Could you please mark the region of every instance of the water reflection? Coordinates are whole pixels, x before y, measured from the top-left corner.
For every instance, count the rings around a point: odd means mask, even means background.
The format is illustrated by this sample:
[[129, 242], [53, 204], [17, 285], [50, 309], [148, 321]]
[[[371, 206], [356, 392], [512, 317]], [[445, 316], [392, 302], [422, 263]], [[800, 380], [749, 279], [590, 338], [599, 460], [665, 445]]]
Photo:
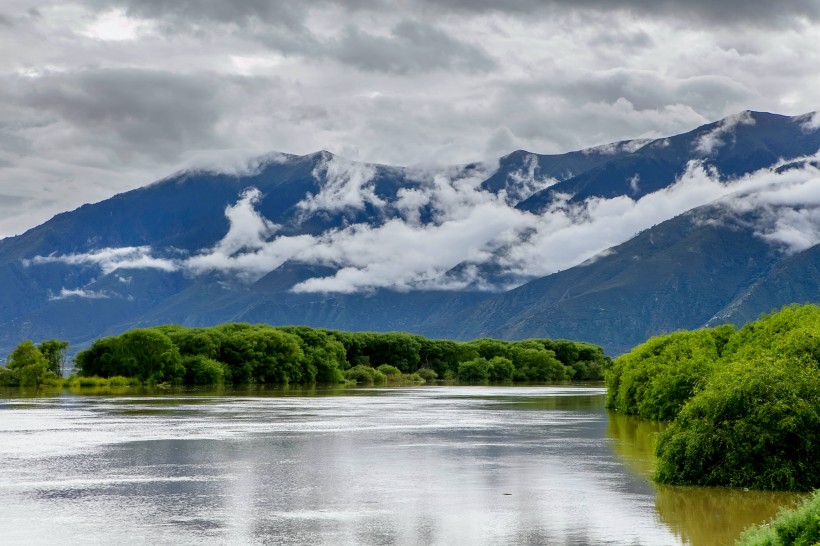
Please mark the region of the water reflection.
[[[660, 518], [683, 543], [695, 546], [708, 546], [733, 544], [743, 529], [770, 519], [782, 507], [792, 504], [802, 498], [802, 494], [776, 492], [748, 491], [726, 488], [680, 487], [655, 484], [655, 506]], [[631, 471], [649, 479], [655, 468], [654, 444], [657, 434], [666, 427], [663, 423], [645, 421], [610, 412], [607, 433], [612, 440], [613, 449]]]
[[0, 461], [0, 521], [7, 543], [75, 543], [188, 544], [192, 543], [261, 544], [714, 544], [720, 527], [741, 526], [784, 500], [774, 496], [755, 509], [748, 496], [677, 488], [654, 488], [647, 479], [652, 463], [652, 437], [659, 425], [606, 415], [603, 388], [553, 387], [438, 387], [339, 390], [255, 389], [244, 391], [159, 393], [146, 391], [117, 395], [90, 394], [0, 399]]

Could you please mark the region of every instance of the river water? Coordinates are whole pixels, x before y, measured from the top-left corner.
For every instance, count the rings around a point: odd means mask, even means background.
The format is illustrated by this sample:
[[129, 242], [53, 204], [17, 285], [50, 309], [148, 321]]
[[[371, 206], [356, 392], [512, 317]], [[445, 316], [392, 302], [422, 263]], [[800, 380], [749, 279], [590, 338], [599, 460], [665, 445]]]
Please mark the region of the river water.
[[742, 528], [772, 516], [780, 505], [796, 501], [796, 495], [717, 489], [658, 487], [650, 483], [653, 438], [659, 426], [610, 414], [604, 408], [604, 388], [559, 386], [553, 387], [426, 387], [330, 390], [279, 390], [247, 392], [89, 395], [64, 393], [33, 398], [6, 395], [0, 399], [0, 544], [283, 544], [334, 545], [435, 544], [708, 545], [731, 544]]

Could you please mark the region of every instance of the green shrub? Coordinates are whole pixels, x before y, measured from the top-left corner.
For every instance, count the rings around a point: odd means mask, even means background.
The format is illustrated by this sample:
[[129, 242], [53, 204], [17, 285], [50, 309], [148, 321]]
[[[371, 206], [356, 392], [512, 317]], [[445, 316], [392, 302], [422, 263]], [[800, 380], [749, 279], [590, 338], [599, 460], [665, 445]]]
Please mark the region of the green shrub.
[[735, 361], [714, 375], [705, 388], [686, 404], [673, 424], [659, 436], [657, 447], [658, 463], [656, 480], [668, 484], [715, 485], [775, 490], [807, 490], [820, 487], [820, 374], [817, 369], [792, 358], [779, 360]]
[[207, 357], [200, 355], [190, 355], [183, 358], [182, 363], [185, 369], [185, 385], [220, 385], [224, 383], [226, 376], [229, 372], [227, 366], [222, 363]]
[[744, 531], [736, 543], [736, 546], [811, 546], [820, 543], [820, 490], [817, 490], [794, 509], [783, 509], [772, 522], [750, 528]]
[[432, 369], [428, 368], [420, 368], [416, 373], [428, 384], [435, 382], [439, 375]]
[[402, 372], [396, 367], [388, 364], [383, 364], [375, 368], [380, 372], [389, 378], [395, 378], [400, 377]]
[[515, 367], [515, 378], [522, 381], [537, 382], [549, 382], [562, 381], [569, 378], [569, 370], [555, 357], [555, 353], [551, 350], [525, 347], [524, 342], [520, 342], [514, 350], [512, 360]]
[[488, 377], [491, 382], [502, 383], [507, 383], [513, 380], [515, 369], [511, 360], [503, 357], [494, 357], [489, 361], [488, 372]]
[[486, 358], [480, 357], [470, 361], [463, 362], [458, 365], [458, 380], [463, 383], [474, 384], [480, 384], [489, 382], [489, 363]]
[[423, 384], [426, 382], [424, 378], [417, 372], [415, 372], [406, 376], [405, 376], [404, 380], [409, 383], [416, 383]]
[[366, 385], [383, 384], [387, 377], [379, 371], [369, 366], [361, 365], [357, 365], [344, 372], [346, 380], [358, 384]]
[[684, 331], [652, 338], [616, 360], [606, 375], [607, 387], [607, 407], [625, 414], [630, 414], [653, 420], [673, 420], [684, 405], [706, 382], [718, 364], [727, 334], [733, 331], [732, 326], [722, 326], [717, 328], [700, 330], [690, 332]]

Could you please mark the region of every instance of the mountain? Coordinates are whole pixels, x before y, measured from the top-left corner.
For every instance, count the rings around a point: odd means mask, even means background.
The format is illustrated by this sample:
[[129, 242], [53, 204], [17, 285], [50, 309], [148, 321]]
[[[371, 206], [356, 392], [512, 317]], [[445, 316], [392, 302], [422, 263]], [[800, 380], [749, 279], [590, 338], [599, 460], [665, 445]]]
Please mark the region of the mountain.
[[423, 332], [461, 339], [479, 337], [521, 338], [540, 337], [581, 339], [604, 346], [612, 355], [625, 352], [651, 335], [730, 322], [740, 324], [758, 318], [760, 314], [793, 302], [820, 301], [820, 245], [796, 254], [789, 254], [758, 236], [754, 228], [763, 222], [761, 211], [736, 212], [721, 202], [695, 209], [643, 232], [627, 242], [612, 248], [597, 260], [528, 283], [511, 291], [496, 295], [444, 321], [425, 325]]
[[190, 170], [55, 217], [21, 235], [0, 240], [0, 354], [6, 354], [22, 339], [66, 338], [75, 350], [98, 338], [134, 327], [173, 322], [192, 326], [237, 321], [308, 325], [353, 330], [402, 330], [460, 339], [488, 336], [511, 338], [546, 336], [593, 341], [614, 355], [655, 333], [731, 321], [738, 324], [792, 301], [820, 301], [819, 157], [820, 139], [816, 115], [790, 117], [745, 111], [683, 134], [661, 139], [626, 141], [553, 156], [518, 150], [492, 163], [437, 167], [399, 167], [353, 162], [324, 151], [302, 156], [273, 153], [224, 170]]
[[623, 195], [636, 199], [669, 186], [684, 174], [690, 161], [699, 159], [708, 168], [713, 168], [724, 178], [733, 178], [773, 165], [783, 158], [791, 158], [816, 154], [820, 145], [820, 131], [808, 129], [803, 116], [791, 117], [768, 113], [746, 111], [711, 124], [704, 125], [684, 134], [649, 141], [629, 154], [616, 158], [585, 171], [532, 195], [517, 206], [523, 210], [542, 211], [562, 196], [570, 196], [570, 202], [578, 202], [593, 197], [611, 197]]

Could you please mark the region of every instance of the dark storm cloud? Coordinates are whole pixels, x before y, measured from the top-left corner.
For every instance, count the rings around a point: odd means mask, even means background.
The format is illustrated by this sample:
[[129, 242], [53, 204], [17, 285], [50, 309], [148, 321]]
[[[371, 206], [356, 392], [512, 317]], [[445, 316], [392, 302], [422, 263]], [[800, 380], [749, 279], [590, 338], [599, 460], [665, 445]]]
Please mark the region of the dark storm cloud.
[[716, 24], [752, 23], [763, 26], [777, 25], [795, 17], [820, 21], [820, 3], [815, 0], [790, 0], [786, 2], [773, 2], [769, 0], [618, 0], [448, 0], [425, 0], [407, 1], [381, 0], [317, 0], [302, 2], [287, 0], [238, 0], [231, 2], [214, 0], [88, 0], [93, 5], [125, 5], [129, 13], [137, 16], [182, 21], [210, 21], [242, 24], [253, 18], [269, 24], [301, 25], [308, 10], [333, 5], [352, 11], [362, 10], [377, 11], [414, 11], [414, 8], [436, 13], [455, 12], [471, 14], [488, 12], [505, 13], [524, 16], [551, 11], [593, 10], [597, 12], [630, 11], [639, 15], [664, 17], [676, 16]]
[[488, 12], [504, 12], [513, 14], [526, 15], [547, 10], [557, 10], [564, 12], [575, 10], [593, 10], [597, 12], [630, 11], [638, 15], [668, 18], [673, 16], [697, 20], [701, 22], [728, 25], [740, 23], [751, 23], [762, 26], [780, 25], [794, 17], [820, 21], [820, 2], [813, 0], [796, 0], [784, 2], [773, 2], [769, 0], [622, 0], [618, 1], [606, 0], [509, 0], [505, 1], [489, 0], [423, 0], [434, 9], [447, 9], [471, 13], [483, 11]]
[[104, 69], [49, 74], [33, 79], [17, 79], [14, 85], [17, 103], [40, 113], [47, 113], [107, 147], [113, 148], [122, 153], [141, 152], [159, 158], [172, 158], [182, 151], [197, 147], [219, 145], [221, 140], [215, 131], [215, 126], [225, 109], [229, 97], [224, 97], [224, 89], [231, 86], [232, 81], [209, 74], [182, 75], [156, 70], [134, 69]]
[[393, 29], [389, 37], [377, 36], [360, 30], [351, 26], [347, 27], [342, 38], [329, 48], [328, 53], [339, 61], [367, 70], [380, 71], [391, 73], [405, 74], [443, 68], [462, 68], [468, 70], [491, 70], [494, 66], [494, 62], [484, 51], [477, 47], [457, 41], [446, 33], [432, 26], [416, 21], [404, 20]]
[[8, 17], [0, 13], [0, 26], [8, 27], [12, 27], [13, 25], [13, 21]]

